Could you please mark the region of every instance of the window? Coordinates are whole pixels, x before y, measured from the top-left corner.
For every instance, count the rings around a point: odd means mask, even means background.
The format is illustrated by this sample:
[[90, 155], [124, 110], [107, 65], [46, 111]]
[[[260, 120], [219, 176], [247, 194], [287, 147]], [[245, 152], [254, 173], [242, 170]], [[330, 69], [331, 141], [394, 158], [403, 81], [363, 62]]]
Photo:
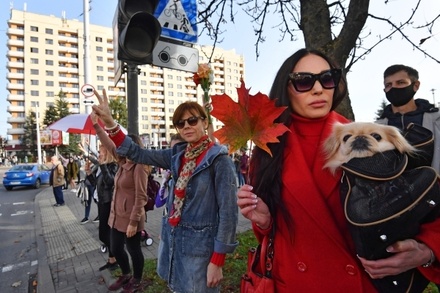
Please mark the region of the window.
[[37, 80], [31, 80], [31, 85], [38, 85], [39, 83], [39, 81]]
[[31, 69], [30, 71], [31, 75], [38, 75], [39, 74], [39, 70], [37, 69]]
[[182, 85], [180, 84], [178, 84], [177, 87], [177, 89], [182, 89]]
[[97, 66], [97, 71], [104, 71], [103, 66]]
[[53, 33], [53, 29], [47, 28], [45, 30], [46, 35], [47, 34], [52, 35]]
[[148, 91], [145, 89], [141, 89], [141, 94], [148, 94]]
[[97, 42], [101, 42], [104, 40], [100, 37], [96, 37], [95, 40]]
[[50, 91], [47, 91], [46, 94], [47, 97], [54, 97], [55, 95], [54, 96], [54, 92]]
[[102, 76], [97, 76], [97, 80], [100, 81], [104, 81], [104, 77]]
[[176, 77], [177, 81], [181, 81], [182, 79], [182, 77], [180, 76], [178, 76]]
[[39, 52], [38, 48], [31, 47], [30, 50], [31, 53], [38, 53]]
[[52, 81], [46, 81], [46, 86], [54, 86], [54, 82]]
[[97, 46], [96, 49], [96, 51], [101, 52], [103, 51], [103, 47], [99, 46]]
[[180, 92], [178, 92], [177, 95], [177, 97], [183, 97], [183, 94]]
[[174, 104], [174, 100], [170, 100], [169, 99], [168, 104]]
[[101, 56], [97, 56], [97, 61], [103, 61], [103, 57]]
[[54, 72], [52, 71], [50, 71], [46, 70], [46, 76], [54, 76]]
[[147, 82], [145, 80], [141, 80], [141, 85], [147, 85]]
[[169, 83], [168, 83], [167, 87], [169, 88], [173, 88], [173, 84]]
[[173, 79], [173, 76], [169, 74], [167, 76], [168, 79]]
[[31, 90], [33, 91], [30, 91], [31, 96], [39, 96], [39, 91], [35, 90]]
[[168, 112], [170, 113], [174, 113], [174, 108], [169, 108]]
[[39, 64], [39, 60], [36, 58], [31, 58], [30, 60], [31, 64]]
[[53, 40], [51, 39], [45, 39], [45, 44], [53, 45], [51, 44], [53, 44]]
[[168, 96], [172, 97], [173, 95], [174, 97], [174, 93], [170, 91], [169, 93], [168, 91]]
[[104, 88], [105, 87], [101, 85], [100, 84], [97, 88], [98, 91], [102, 91]]
[[32, 26], [31, 25], [30, 30], [34, 32], [38, 32], [38, 27], [34, 26]]
[[39, 102], [37, 101], [31, 101], [31, 107], [35, 107], [39, 106]]
[[53, 60], [46, 60], [45, 63], [47, 65], [51, 65], [52, 67], [53, 63]]
[[30, 41], [33, 42], [38, 42], [38, 37], [30, 37]]
[[53, 55], [53, 50], [47, 49], [45, 51], [46, 56], [47, 55]]
[[141, 98], [141, 102], [143, 103], [147, 103], [148, 101], [148, 99], [146, 98]]

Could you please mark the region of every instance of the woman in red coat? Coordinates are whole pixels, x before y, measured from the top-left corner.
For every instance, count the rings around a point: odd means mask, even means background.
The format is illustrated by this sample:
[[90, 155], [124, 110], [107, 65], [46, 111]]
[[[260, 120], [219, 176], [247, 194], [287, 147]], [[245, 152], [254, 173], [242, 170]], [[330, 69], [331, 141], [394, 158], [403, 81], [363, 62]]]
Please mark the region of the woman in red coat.
[[[396, 254], [389, 258], [375, 261], [368, 261], [357, 257], [340, 202], [339, 187], [340, 173], [333, 176], [327, 169], [323, 169], [324, 159], [321, 146], [324, 140], [328, 137], [335, 122], [348, 123], [347, 119], [333, 111], [347, 94], [346, 82], [341, 72], [328, 57], [317, 51], [303, 49], [298, 51], [286, 60], [278, 71], [270, 93], [270, 99], [277, 99], [277, 106], [289, 106], [277, 121], [283, 123], [291, 130], [280, 138], [280, 143], [269, 144], [273, 157], [259, 148], [255, 148], [251, 161], [250, 185], [245, 185], [238, 191], [238, 204], [243, 215], [251, 220], [256, 237], [260, 240], [275, 226], [273, 268], [272, 273], [277, 293], [298, 292], [377, 292], [370, 279], [399, 274], [407, 270], [417, 267], [425, 277], [435, 282], [440, 282], [440, 264], [434, 258], [440, 255], [440, 220], [423, 227], [416, 241], [412, 239], [401, 241], [388, 248]], [[423, 264], [431, 264], [424, 269]]]

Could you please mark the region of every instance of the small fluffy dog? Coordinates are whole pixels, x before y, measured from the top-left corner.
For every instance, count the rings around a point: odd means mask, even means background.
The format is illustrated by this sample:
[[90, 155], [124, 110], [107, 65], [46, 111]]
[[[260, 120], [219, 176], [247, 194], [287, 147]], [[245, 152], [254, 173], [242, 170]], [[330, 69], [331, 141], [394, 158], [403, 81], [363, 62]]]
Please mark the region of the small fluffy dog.
[[324, 143], [324, 151], [326, 155], [327, 162], [323, 168], [329, 168], [332, 173], [335, 173], [336, 169], [353, 158], [362, 158], [369, 157], [377, 153], [396, 149], [401, 153], [405, 153], [412, 154], [417, 150], [408, 143], [401, 133], [396, 127], [366, 122], [353, 122], [348, 124], [344, 124], [338, 123], [334, 124], [332, 133]]

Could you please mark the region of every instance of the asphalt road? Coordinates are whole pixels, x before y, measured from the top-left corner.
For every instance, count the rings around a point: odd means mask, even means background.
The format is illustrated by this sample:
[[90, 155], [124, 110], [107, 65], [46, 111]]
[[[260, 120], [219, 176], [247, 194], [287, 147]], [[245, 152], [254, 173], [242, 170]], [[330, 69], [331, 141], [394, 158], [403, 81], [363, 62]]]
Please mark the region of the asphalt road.
[[0, 292], [5, 293], [14, 293], [18, 292], [23, 293], [32, 292], [33, 284], [33, 279], [37, 272], [37, 251], [35, 229], [35, 197], [42, 189], [48, 187], [43, 185], [40, 189], [17, 187], [10, 191], [6, 191], [1, 183], [3, 175], [7, 168], [0, 167], [0, 267]]

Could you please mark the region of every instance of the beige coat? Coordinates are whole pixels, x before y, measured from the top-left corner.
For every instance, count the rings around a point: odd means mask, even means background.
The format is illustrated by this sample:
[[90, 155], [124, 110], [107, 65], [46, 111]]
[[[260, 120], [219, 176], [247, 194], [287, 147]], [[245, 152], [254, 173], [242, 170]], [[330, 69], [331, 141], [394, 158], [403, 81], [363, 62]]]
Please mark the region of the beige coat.
[[64, 168], [62, 164], [60, 163], [54, 168], [53, 173], [53, 187], [63, 186], [65, 184], [64, 173]]

